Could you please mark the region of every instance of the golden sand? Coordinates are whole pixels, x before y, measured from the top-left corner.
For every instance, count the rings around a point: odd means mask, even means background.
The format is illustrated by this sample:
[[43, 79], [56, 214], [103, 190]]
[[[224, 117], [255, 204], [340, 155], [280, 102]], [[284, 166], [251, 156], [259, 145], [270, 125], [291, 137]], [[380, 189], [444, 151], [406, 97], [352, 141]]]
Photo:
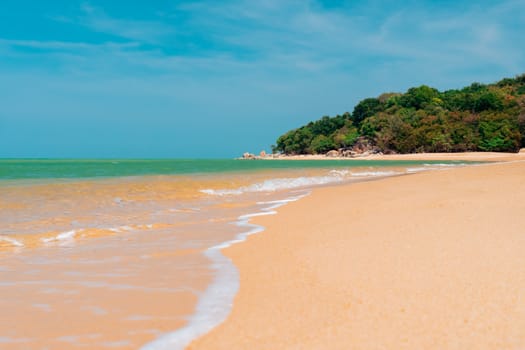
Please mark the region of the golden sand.
[[232, 312], [226, 322], [192, 344], [189, 349], [506, 349], [524, 349], [525, 343], [525, 156], [521, 154], [506, 157], [513, 163], [486, 165], [423, 173], [349, 185], [316, 189], [311, 196], [281, 208], [277, 216], [257, 218], [255, 222], [266, 227], [266, 231], [224, 251], [240, 269], [240, 290], [235, 300]]
[[521, 149], [520, 153], [489, 152], [471, 152], [449, 153], [422, 153], [400, 154], [380, 154], [358, 155], [354, 157], [345, 157], [341, 156], [337, 157], [329, 157], [323, 154], [309, 155], [281, 155], [277, 157], [268, 156], [268, 157], [259, 159], [266, 160], [270, 160], [274, 159], [281, 160], [332, 160], [336, 159], [349, 160], [423, 160], [434, 161], [438, 160], [449, 161], [502, 161], [516, 158], [525, 154], [525, 149]]

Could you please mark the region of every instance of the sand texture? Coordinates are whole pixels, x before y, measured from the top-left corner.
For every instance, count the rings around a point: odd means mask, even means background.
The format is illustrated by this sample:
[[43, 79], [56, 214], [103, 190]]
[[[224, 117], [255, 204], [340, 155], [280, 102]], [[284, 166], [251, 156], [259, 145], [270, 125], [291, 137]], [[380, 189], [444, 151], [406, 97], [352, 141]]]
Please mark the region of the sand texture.
[[342, 156], [330, 157], [323, 154], [295, 155], [280, 155], [276, 156], [272, 155], [259, 159], [298, 160], [332, 160], [336, 159], [349, 160], [430, 160], [435, 161], [439, 160], [448, 161], [498, 161], [511, 160], [525, 156], [525, 148], [518, 153], [490, 152], [471, 152], [449, 153], [421, 153], [399, 154], [379, 154], [357, 155], [353, 157], [344, 157]]
[[224, 251], [240, 269], [240, 291], [227, 321], [191, 345], [191, 349], [525, 349], [525, 161], [510, 162], [423, 173], [354, 184], [316, 189], [309, 197], [281, 208], [278, 215], [254, 220], [268, 229], [264, 232]]

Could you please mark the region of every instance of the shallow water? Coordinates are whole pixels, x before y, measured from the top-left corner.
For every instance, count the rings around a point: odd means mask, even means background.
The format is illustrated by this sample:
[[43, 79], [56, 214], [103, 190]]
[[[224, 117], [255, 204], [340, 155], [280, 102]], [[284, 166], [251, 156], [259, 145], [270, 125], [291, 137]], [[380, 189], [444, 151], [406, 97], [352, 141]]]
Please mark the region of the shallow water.
[[[275, 166], [270, 162], [236, 161], [243, 170], [224, 165], [217, 171], [218, 163], [176, 172], [163, 162], [147, 165], [147, 161], [136, 161], [146, 168], [137, 167], [133, 160], [131, 169], [140, 169], [137, 174], [128, 169], [110, 172], [106, 168], [116, 165], [108, 161], [65, 161], [65, 170], [60, 171], [60, 161], [34, 161], [21, 165], [14, 161], [0, 161], [4, 181], [0, 181], [0, 303], [4, 317], [0, 317], [0, 347], [12, 349], [43, 349], [100, 348], [135, 349], [147, 344], [146, 349], [180, 349], [194, 337], [211, 329], [227, 315], [238, 286], [237, 269], [219, 252], [221, 248], [263, 229], [249, 224], [250, 216], [273, 214], [277, 207], [307, 194], [313, 186], [343, 183], [449, 167], [444, 165], [425, 165], [421, 162], [373, 164], [315, 162], [304, 167], [295, 162], [287, 168], [282, 165]], [[156, 169], [156, 174], [148, 173], [144, 169]], [[271, 165], [261, 170], [259, 163]], [[18, 170], [10, 172], [14, 165]]]

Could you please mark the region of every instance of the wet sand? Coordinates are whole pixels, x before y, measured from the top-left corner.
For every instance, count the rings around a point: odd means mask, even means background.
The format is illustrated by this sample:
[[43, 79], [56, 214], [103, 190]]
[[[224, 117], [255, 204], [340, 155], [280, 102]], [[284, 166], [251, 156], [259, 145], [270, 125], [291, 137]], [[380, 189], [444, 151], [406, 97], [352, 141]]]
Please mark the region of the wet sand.
[[[0, 234], [0, 349], [104, 349], [137, 349], [164, 334], [185, 326], [201, 295], [213, 281], [214, 273], [210, 266], [211, 260], [202, 254], [206, 248], [235, 236], [236, 232], [229, 223], [239, 215], [236, 209], [213, 207], [214, 202], [197, 199], [199, 186], [224, 186], [223, 178], [191, 181], [184, 178], [150, 177], [71, 181], [43, 182], [0, 187], [0, 203], [2, 227]], [[237, 201], [240, 213], [249, 203]], [[2, 235], [5, 231], [16, 234]]]
[[213, 277], [208, 267], [209, 261], [196, 249], [177, 249], [177, 245], [170, 232], [163, 235], [157, 234], [154, 241], [143, 234], [131, 234], [87, 241], [80, 246], [72, 247], [62, 246], [32, 249], [20, 252], [15, 256], [0, 256], [1, 293], [0, 306], [2, 313], [0, 320], [0, 349], [65, 349], [90, 348], [135, 349], [167, 332], [186, 325], [186, 316], [192, 313], [200, 292], [210, 284]]
[[[226, 322], [192, 344], [189, 349], [519, 349], [525, 346], [525, 215], [525, 154], [507, 156], [511, 163], [486, 165], [422, 173], [348, 185], [316, 189], [309, 197], [281, 208], [277, 216], [257, 218], [255, 222], [266, 227], [264, 232], [224, 251], [240, 270], [240, 290], [235, 299], [233, 310]], [[476, 159], [495, 160], [488, 155]]]

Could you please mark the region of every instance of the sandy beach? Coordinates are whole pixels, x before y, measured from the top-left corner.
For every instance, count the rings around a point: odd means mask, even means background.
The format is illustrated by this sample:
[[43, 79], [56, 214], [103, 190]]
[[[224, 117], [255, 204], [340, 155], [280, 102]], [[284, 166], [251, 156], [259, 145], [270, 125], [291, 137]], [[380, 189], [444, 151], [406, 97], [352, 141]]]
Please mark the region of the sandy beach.
[[421, 173], [347, 185], [315, 189], [310, 196], [281, 208], [276, 216], [256, 218], [255, 222], [266, 227], [264, 232], [224, 251], [240, 270], [240, 288], [227, 321], [205, 336], [193, 342], [189, 349], [523, 349], [525, 345], [525, 230], [525, 154], [511, 155], [474, 154], [470, 157], [451, 155], [455, 159], [508, 160], [512, 162]]
[[447, 161], [501, 161], [512, 160], [525, 154], [525, 149], [522, 149], [520, 153], [490, 152], [471, 152], [449, 153], [420, 153], [398, 154], [374, 154], [358, 155], [354, 157], [344, 157], [342, 156], [332, 157], [322, 154], [294, 155], [269, 155], [263, 158], [257, 158], [264, 160], [272, 159], [287, 160], [332, 160], [336, 159], [343, 160], [423, 160], [434, 161], [438, 160]]

